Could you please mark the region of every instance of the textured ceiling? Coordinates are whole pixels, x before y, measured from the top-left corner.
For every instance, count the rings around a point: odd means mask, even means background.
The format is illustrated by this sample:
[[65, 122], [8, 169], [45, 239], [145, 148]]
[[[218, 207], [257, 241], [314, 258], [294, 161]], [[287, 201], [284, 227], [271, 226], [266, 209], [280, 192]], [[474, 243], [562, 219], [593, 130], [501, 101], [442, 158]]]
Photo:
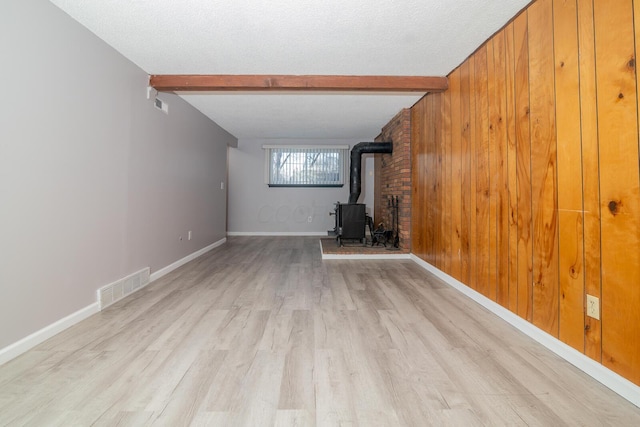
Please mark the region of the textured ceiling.
[[[324, 74], [349, 75], [446, 75], [530, 1], [526, 0], [242, 0], [229, 1], [200, 0], [50, 0], [149, 74]], [[218, 93], [214, 94], [182, 94], [183, 98], [239, 138], [372, 138], [400, 108], [410, 107], [422, 94], [328, 94], [272, 93], [266, 94]]]

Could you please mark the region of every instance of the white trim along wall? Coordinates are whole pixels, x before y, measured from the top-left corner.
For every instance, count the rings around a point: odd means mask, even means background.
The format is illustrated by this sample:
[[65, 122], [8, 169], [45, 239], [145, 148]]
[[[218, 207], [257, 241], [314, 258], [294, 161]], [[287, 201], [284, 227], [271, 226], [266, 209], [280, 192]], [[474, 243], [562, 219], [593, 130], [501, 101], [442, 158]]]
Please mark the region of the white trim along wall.
[[420, 266], [440, 279], [445, 283], [463, 294], [485, 308], [576, 367], [640, 408], [640, 387], [636, 385], [545, 332], [481, 294], [472, 289], [411, 253], [411, 259]]
[[[143, 288], [153, 282], [168, 274], [174, 270], [208, 252], [213, 249], [222, 245], [226, 242], [226, 237], [185, 257], [167, 266], [156, 271], [149, 276], [150, 280], [146, 283], [144, 283], [110, 303], [103, 306], [97, 301], [55, 322], [4, 348], [0, 349], [0, 365], [1, 365], [15, 358], [57, 334], [69, 328], [123, 298]], [[126, 282], [127, 278], [137, 276], [138, 272], [111, 283]], [[97, 290], [96, 295], [98, 300], [101, 290]], [[148, 271], [148, 268], [141, 271]]]

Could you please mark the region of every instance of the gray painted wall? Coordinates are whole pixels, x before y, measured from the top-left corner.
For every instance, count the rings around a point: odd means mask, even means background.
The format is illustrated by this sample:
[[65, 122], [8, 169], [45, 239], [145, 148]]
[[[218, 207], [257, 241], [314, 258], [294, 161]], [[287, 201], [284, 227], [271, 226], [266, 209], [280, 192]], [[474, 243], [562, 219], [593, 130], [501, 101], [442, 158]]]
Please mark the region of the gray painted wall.
[[[229, 149], [229, 214], [228, 231], [233, 233], [322, 233], [334, 227], [334, 218], [329, 216], [336, 201], [347, 202], [349, 193], [348, 178], [344, 188], [269, 188], [265, 183], [264, 176], [265, 162], [263, 145], [291, 144], [310, 145], [347, 145], [351, 147], [362, 140], [301, 140], [239, 139], [237, 148]], [[372, 208], [374, 177], [368, 172], [373, 171], [373, 157], [367, 154], [364, 159], [362, 192], [358, 202], [365, 203]], [[308, 222], [308, 216], [312, 216], [312, 223]]]
[[[227, 145], [235, 145], [237, 140], [175, 95], [159, 95], [169, 103], [169, 115], [159, 112], [145, 96], [148, 75], [50, 3], [42, 0], [7, 0], [0, 7], [0, 79], [4, 82], [0, 102], [0, 341], [0, 349], [96, 301], [96, 289], [149, 265], [151, 273], [225, 237], [226, 194], [219, 184], [226, 179]], [[186, 239], [188, 229], [194, 233], [191, 242]]]

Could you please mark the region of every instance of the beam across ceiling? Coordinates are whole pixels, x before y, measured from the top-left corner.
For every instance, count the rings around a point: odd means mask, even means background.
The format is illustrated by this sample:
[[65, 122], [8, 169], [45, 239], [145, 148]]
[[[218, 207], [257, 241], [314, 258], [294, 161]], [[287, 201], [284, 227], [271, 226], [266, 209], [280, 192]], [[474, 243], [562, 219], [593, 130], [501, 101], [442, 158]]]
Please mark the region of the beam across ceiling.
[[150, 75], [150, 86], [161, 92], [218, 91], [356, 91], [379, 92], [442, 92], [448, 88], [448, 81], [446, 77], [436, 76], [355, 76], [333, 75]]

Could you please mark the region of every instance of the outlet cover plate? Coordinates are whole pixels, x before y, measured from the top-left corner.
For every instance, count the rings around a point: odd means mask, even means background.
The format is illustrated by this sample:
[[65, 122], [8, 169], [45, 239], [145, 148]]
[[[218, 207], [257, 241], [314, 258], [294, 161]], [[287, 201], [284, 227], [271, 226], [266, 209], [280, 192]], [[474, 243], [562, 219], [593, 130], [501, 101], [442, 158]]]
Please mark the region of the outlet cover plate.
[[599, 298], [587, 294], [587, 315], [595, 319], [600, 320]]

